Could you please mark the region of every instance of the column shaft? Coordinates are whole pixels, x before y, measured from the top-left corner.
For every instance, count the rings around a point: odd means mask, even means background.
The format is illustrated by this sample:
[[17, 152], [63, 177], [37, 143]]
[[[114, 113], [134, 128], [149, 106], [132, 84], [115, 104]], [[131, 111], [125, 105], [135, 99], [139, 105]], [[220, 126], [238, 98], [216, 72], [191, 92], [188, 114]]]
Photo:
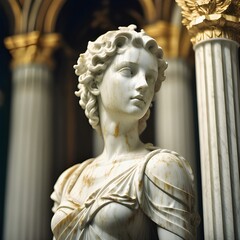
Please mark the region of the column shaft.
[[240, 200], [239, 172], [240, 146], [240, 127], [239, 104], [239, 81], [238, 47], [235, 41], [220, 39], [204, 41], [196, 45], [195, 49], [197, 81], [197, 87], [200, 137], [201, 155], [202, 181], [205, 239], [240, 239]]
[[50, 176], [51, 162], [51, 83], [52, 77], [50, 71], [46, 66], [39, 64], [26, 64], [14, 68], [13, 73], [13, 93], [11, 121], [11, 128], [9, 158], [9, 162], [7, 180], [7, 189], [6, 198], [4, 239], [7, 240], [17, 239], [21, 240], [44, 239], [49, 239], [50, 225], [50, 215], [49, 217], [50, 202], [49, 197], [51, 184]]
[[167, 61], [169, 65], [166, 71], [166, 81], [162, 85], [160, 92], [156, 95], [156, 127], [157, 131], [156, 138], [157, 145], [163, 148], [167, 148], [176, 151], [187, 159], [191, 164], [196, 173], [196, 153], [194, 127], [193, 96], [191, 78], [191, 69], [183, 59], [173, 59]]

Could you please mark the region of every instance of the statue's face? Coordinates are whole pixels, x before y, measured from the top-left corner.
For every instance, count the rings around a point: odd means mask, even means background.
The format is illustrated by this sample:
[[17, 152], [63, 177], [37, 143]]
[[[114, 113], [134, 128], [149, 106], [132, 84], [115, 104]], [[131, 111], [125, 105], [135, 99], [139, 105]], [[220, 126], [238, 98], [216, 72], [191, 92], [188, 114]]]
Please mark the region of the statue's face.
[[100, 94], [100, 100], [99, 104], [110, 114], [115, 114], [116, 117], [124, 117], [125, 120], [128, 117], [134, 117], [138, 119], [142, 118], [148, 109], [154, 96], [154, 89], [158, 74], [158, 66], [156, 57], [142, 48], [130, 47], [123, 53], [116, 55], [112, 62], [107, 69], [99, 86]]

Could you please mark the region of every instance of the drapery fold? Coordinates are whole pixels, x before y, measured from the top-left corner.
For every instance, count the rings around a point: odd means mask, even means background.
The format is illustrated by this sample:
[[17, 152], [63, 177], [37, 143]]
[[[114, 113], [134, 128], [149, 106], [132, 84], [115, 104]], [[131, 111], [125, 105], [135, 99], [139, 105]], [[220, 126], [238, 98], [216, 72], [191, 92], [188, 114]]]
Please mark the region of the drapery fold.
[[[55, 203], [53, 209], [55, 219], [52, 223], [52, 228], [54, 235], [57, 240], [70, 239], [102, 239], [96, 229], [94, 229], [91, 223], [98, 211], [108, 204], [114, 203], [118, 203], [130, 209], [135, 210], [140, 208], [146, 215], [160, 227], [164, 228], [186, 239], [192, 239], [196, 224], [194, 206], [193, 177], [191, 169], [184, 159], [179, 156], [175, 153], [167, 150], [156, 149], [151, 151], [144, 157], [127, 161], [123, 161], [119, 163], [123, 166], [117, 174], [111, 175], [98, 187], [91, 191], [83, 205], [77, 198], [74, 188], [77, 181], [87, 166], [95, 161], [92, 159], [88, 160], [69, 169], [62, 174], [56, 184], [52, 195], [51, 196]], [[166, 179], [166, 173], [170, 173], [174, 176], [181, 176], [181, 179], [176, 181], [170, 178]]]

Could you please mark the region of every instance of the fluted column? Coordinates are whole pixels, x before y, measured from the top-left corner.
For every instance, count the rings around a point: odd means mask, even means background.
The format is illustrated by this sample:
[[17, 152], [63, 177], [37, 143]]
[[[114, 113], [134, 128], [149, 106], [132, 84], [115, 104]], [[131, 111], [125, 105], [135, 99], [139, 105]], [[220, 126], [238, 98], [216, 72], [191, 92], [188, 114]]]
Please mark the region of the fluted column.
[[201, 156], [202, 182], [203, 205], [204, 213], [204, 231], [206, 240], [219, 239], [240, 239], [240, 184], [239, 171], [240, 149], [239, 79], [238, 44], [239, 40], [240, 14], [240, 7], [237, 1], [210, 1], [206, 3], [198, 1], [196, 4], [192, 1], [182, 1], [178, 0], [179, 4], [182, 6], [184, 19], [183, 22], [187, 27], [192, 37], [192, 41], [195, 46], [195, 50], [198, 104], [199, 127]]
[[10, 137], [6, 195], [5, 207], [4, 236], [4, 240], [20, 239], [18, 240], [46, 239], [50, 239], [50, 211], [51, 207], [49, 197], [51, 189], [52, 141], [52, 82], [53, 78], [51, 68], [51, 60], [50, 56], [52, 51], [58, 44], [58, 35], [53, 34], [42, 36], [36, 32], [12, 37], [6, 39], [6, 45], [10, 50], [13, 56], [12, 69], [13, 78], [12, 81], [13, 86]]
[[237, 59], [237, 52], [238, 45], [232, 41], [220, 39], [197, 44], [195, 49], [196, 53], [197, 75], [198, 102], [201, 154], [204, 211], [205, 231], [207, 239], [240, 239], [239, 231], [240, 221], [240, 206], [239, 165], [240, 122], [239, 113], [239, 67]]
[[190, 161], [191, 165], [194, 170], [196, 177], [196, 158], [197, 160], [196, 152], [194, 117], [192, 82], [192, 73], [190, 68], [185, 60], [176, 58], [177, 59], [168, 59], [168, 69], [166, 73], [166, 82], [164, 82], [160, 91], [156, 97], [156, 110], [155, 114], [156, 118], [156, 138], [157, 144], [163, 148], [167, 148], [176, 151]]

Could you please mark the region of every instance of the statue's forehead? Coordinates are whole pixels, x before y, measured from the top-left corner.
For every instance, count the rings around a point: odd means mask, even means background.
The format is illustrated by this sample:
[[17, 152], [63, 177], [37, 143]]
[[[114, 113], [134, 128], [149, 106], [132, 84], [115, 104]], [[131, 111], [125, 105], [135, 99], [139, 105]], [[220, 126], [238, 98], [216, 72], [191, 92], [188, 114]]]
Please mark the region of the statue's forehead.
[[129, 62], [129, 65], [134, 64], [141, 64], [146, 65], [146, 68], [150, 68], [155, 71], [158, 67], [157, 61], [157, 57], [153, 54], [148, 51], [144, 48], [143, 47], [139, 48], [137, 48], [133, 46], [129, 46], [121, 53], [119, 53], [114, 57], [113, 62], [114, 64], [118, 64], [123, 65], [123, 64], [127, 65]]

